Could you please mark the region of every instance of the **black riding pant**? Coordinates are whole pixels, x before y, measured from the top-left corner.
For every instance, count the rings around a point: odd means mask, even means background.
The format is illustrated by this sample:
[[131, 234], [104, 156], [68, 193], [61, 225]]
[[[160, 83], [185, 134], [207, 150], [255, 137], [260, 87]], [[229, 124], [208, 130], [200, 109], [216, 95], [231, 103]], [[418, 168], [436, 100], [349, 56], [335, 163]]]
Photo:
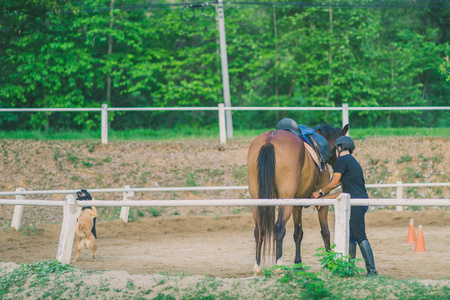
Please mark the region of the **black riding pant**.
[[365, 229], [365, 214], [368, 210], [368, 206], [351, 206], [350, 227], [350, 243], [354, 244], [358, 243], [359, 244], [363, 241], [367, 239]]

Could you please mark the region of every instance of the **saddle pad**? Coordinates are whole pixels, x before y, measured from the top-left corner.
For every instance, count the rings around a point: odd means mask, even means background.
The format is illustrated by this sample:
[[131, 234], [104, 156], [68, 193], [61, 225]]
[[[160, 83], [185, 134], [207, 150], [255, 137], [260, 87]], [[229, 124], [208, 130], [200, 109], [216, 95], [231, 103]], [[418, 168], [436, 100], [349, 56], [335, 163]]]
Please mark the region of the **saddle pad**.
[[308, 144], [304, 142], [305, 147], [318, 167], [321, 172], [322, 170], [320, 164], [319, 158], [318, 157], [314, 149]]

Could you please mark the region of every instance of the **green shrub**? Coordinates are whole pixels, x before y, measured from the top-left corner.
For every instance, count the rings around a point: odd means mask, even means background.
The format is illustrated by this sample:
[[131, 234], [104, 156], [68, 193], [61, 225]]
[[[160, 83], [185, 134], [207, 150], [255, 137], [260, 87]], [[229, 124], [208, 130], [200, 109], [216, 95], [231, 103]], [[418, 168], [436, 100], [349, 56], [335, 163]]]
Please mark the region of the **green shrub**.
[[362, 259], [350, 259], [350, 255], [343, 256], [341, 253], [337, 253], [332, 250], [337, 246], [333, 244], [330, 251], [326, 252], [325, 248], [320, 248], [315, 251], [320, 251], [322, 252], [314, 255], [317, 257], [323, 257], [318, 261], [321, 261], [322, 268], [328, 270], [334, 274], [340, 277], [351, 277], [359, 274], [360, 273], [364, 272], [364, 270], [355, 266], [355, 261], [359, 261]]

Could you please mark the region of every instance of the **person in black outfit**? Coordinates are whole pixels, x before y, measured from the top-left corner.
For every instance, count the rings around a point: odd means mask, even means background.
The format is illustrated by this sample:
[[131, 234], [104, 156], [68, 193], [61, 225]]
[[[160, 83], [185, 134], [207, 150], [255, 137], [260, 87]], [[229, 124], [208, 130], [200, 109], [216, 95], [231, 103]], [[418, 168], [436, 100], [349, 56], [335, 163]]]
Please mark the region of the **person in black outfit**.
[[[76, 192], [77, 198], [76, 200], [92, 200], [92, 197], [88, 191], [84, 189], [80, 190], [82, 191]], [[95, 238], [97, 239], [96, 230], [96, 225], [95, 227], [96, 222], [96, 218], [93, 218], [93, 226], [91, 231]], [[90, 206], [83, 206], [82, 209], [82, 211], [86, 209], [92, 209], [92, 207]]]
[[[318, 191], [315, 191], [311, 197], [318, 198], [325, 195], [335, 188], [341, 183], [343, 192], [350, 194], [351, 198], [369, 198], [365, 187], [365, 183], [363, 171], [358, 161], [354, 158], [352, 154], [355, 147], [354, 141], [348, 136], [342, 136], [337, 139], [335, 143], [335, 147], [337, 151], [337, 158], [333, 169], [334, 171], [332, 180], [328, 185]], [[350, 236], [349, 253], [351, 258], [355, 260], [356, 252], [356, 245], [358, 244], [366, 264], [367, 276], [374, 276], [378, 275], [375, 266], [373, 252], [365, 232], [365, 214], [368, 210], [368, 206], [351, 206], [350, 227]], [[328, 196], [334, 198], [338, 196], [341, 192]]]

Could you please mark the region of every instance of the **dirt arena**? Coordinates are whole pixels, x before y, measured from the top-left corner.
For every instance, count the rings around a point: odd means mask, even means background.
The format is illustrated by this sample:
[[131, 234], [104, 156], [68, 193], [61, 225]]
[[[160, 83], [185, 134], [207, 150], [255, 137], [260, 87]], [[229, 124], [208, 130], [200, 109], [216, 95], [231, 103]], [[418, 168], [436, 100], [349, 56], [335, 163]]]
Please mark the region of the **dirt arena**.
[[[142, 219], [138, 222], [123, 223], [119, 220], [112, 222], [102, 222], [98, 224], [99, 247], [95, 262], [89, 262], [89, 251], [85, 249], [76, 265], [85, 270], [120, 270], [127, 271], [131, 274], [152, 274], [160, 272], [171, 274], [202, 275], [225, 278], [238, 278], [252, 276], [252, 269], [254, 262], [254, 241], [252, 236], [253, 226], [251, 215], [246, 213], [238, 216], [211, 217], [185, 217], [179, 216]], [[380, 210], [367, 213], [367, 233], [375, 255], [377, 269], [381, 275], [402, 279], [416, 278], [427, 279], [437, 279], [448, 278], [450, 267], [449, 251], [450, 247], [450, 211], [436, 208], [420, 211], [406, 211]], [[60, 235], [60, 225], [40, 225], [34, 230], [16, 231], [12, 229], [0, 232], [0, 260], [4, 262], [26, 263], [55, 259]], [[302, 245], [302, 254], [303, 262], [312, 267], [312, 271], [319, 271], [320, 267], [316, 253], [317, 248], [323, 247], [316, 213], [313, 208], [308, 208], [304, 214], [304, 239]], [[422, 224], [427, 254], [413, 253], [415, 247], [405, 244], [410, 218], [414, 219], [417, 234], [418, 226]], [[294, 258], [293, 227], [290, 219], [284, 246], [284, 264], [292, 264]], [[329, 218], [332, 236], [334, 236], [334, 217], [332, 213]], [[358, 250], [357, 257], [361, 257]]]
[[[0, 140], [0, 162], [4, 165], [0, 170], [0, 191], [11, 191], [21, 186], [26, 190], [121, 188], [127, 184], [133, 187], [234, 186], [247, 185], [246, 157], [250, 140], [239, 139], [227, 143], [226, 147], [218, 147], [218, 142], [209, 140], [114, 142], [104, 145], [97, 142], [61, 141]], [[85, 249], [77, 266], [87, 270], [120, 270], [136, 274], [153, 274], [161, 272], [172, 274], [203, 275], [226, 278], [239, 278], [252, 276], [254, 257], [253, 223], [248, 207], [196, 207], [131, 209], [130, 222], [125, 224], [115, 219], [120, 213], [112, 208], [100, 207], [98, 227], [99, 247], [95, 262], [89, 262], [89, 252]], [[382, 275], [402, 279], [414, 278], [429, 279], [449, 278], [450, 268], [449, 250], [450, 246], [450, 208], [430, 208], [411, 207], [401, 213], [386, 207], [367, 212], [367, 234], [373, 248], [378, 271]], [[450, 165], [449, 138], [383, 138], [357, 139], [355, 155], [362, 165], [367, 183], [424, 182], [448, 182]], [[20, 230], [9, 229], [14, 209], [14, 205], [2, 205], [0, 213], [0, 263], [26, 263], [56, 259], [62, 220], [62, 208], [25, 206]], [[323, 247], [316, 209], [311, 207], [303, 212], [304, 237], [302, 247], [302, 261], [316, 271], [320, 270], [316, 249]], [[249, 198], [248, 192], [237, 191], [136, 193], [134, 199], [216, 199]], [[414, 254], [414, 246], [405, 244], [410, 218], [414, 219], [417, 229], [422, 224], [427, 254]], [[408, 198], [449, 198], [449, 187], [428, 188], [404, 188], [404, 196]], [[294, 259], [293, 227], [290, 219], [284, 245], [284, 264], [292, 264]], [[370, 198], [395, 198], [395, 189], [369, 189]], [[94, 193], [96, 199], [113, 200], [122, 199], [122, 194]], [[63, 200], [65, 195], [26, 196], [27, 199]], [[333, 243], [334, 231], [334, 216], [330, 213], [329, 222]]]

